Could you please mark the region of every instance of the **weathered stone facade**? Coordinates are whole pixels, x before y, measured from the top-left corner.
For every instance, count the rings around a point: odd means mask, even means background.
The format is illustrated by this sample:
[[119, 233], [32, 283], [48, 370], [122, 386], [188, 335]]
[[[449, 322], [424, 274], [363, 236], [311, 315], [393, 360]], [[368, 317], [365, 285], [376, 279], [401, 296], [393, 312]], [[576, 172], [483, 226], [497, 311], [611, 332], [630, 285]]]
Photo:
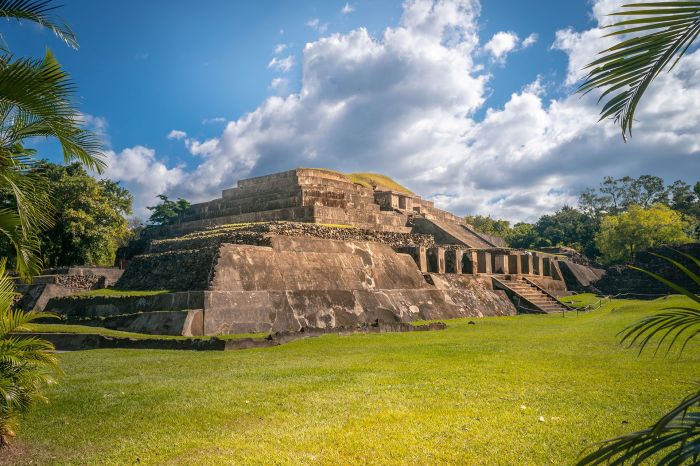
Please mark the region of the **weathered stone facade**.
[[400, 192], [379, 186], [372, 188], [356, 184], [342, 174], [318, 169], [301, 169], [240, 181], [235, 188], [224, 190], [221, 198], [195, 205], [172, 226], [146, 228], [141, 238], [119, 252], [119, 263], [127, 266], [115, 287], [126, 290], [169, 290], [157, 296], [83, 299], [57, 298], [49, 302], [49, 310], [59, 312], [70, 321], [134, 331], [196, 335], [260, 332], [286, 332], [307, 329], [351, 328], [376, 322], [403, 323], [424, 319], [513, 315], [517, 310], [505, 291], [495, 288], [495, 275], [501, 283], [515, 277], [527, 277], [545, 293], [567, 292], [554, 256], [508, 249], [501, 239], [479, 233], [458, 217], [409, 192]]

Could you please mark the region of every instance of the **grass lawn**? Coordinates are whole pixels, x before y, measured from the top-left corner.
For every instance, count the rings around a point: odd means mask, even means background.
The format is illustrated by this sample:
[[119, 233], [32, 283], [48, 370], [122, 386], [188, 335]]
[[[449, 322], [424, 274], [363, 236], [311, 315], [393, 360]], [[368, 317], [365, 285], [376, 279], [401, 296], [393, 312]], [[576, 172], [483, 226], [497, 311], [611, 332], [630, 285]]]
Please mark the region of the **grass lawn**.
[[17, 441], [24, 451], [22, 459], [35, 464], [373, 464], [571, 464], [585, 445], [648, 425], [692, 390], [689, 384], [700, 377], [700, 343], [687, 348], [684, 357], [655, 357], [618, 346], [615, 333], [647, 313], [675, 303], [689, 304], [683, 297], [640, 303], [635, 301], [608, 301], [600, 310], [579, 314], [450, 320], [446, 331], [344, 336], [329, 335], [265, 349], [224, 352], [125, 350], [99, 350], [60, 354], [65, 375], [48, 393], [52, 403], [38, 407], [25, 419]]

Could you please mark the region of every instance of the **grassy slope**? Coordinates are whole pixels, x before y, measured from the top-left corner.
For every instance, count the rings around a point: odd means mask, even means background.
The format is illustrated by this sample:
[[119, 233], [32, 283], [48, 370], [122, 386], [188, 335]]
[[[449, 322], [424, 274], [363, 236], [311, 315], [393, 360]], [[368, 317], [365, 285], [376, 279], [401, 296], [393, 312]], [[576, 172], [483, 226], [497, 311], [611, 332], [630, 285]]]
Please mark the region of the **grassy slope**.
[[334, 170], [322, 168], [312, 168], [315, 170], [324, 171], [338, 175], [341, 175], [346, 177], [354, 183], [365, 187], [372, 188], [379, 186], [408, 194], [414, 194], [412, 191], [398, 183], [391, 178], [385, 175], [373, 173], [362, 173], [362, 172], [347, 174]]
[[275, 348], [229, 352], [105, 350], [61, 354], [64, 380], [50, 391], [51, 405], [37, 407], [26, 421], [19, 437], [28, 450], [27, 462], [46, 463], [234, 464], [353, 463], [570, 464], [584, 446], [595, 441], [648, 425], [687, 393], [688, 383], [700, 375], [700, 344], [688, 349], [683, 359], [641, 356], [616, 344], [617, 331], [648, 312], [682, 299], [645, 303], [646, 311], [631, 309], [630, 302], [614, 301], [590, 314], [506, 317], [451, 321], [446, 331], [375, 335], [329, 336], [299, 341]]
[[350, 180], [357, 184], [367, 187], [373, 187], [380, 186], [408, 194], [413, 194], [413, 192], [398, 183], [389, 177], [384, 175], [371, 173], [354, 173], [346, 175]]

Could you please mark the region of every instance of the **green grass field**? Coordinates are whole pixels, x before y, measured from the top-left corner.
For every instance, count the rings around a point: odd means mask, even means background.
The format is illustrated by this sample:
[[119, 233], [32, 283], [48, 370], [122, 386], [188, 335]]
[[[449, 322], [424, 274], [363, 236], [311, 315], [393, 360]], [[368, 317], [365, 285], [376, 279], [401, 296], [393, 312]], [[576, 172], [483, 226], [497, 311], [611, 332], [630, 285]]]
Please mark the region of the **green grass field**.
[[[642, 316], [669, 305], [689, 302], [679, 297], [651, 302], [609, 301], [601, 309], [589, 313], [488, 318], [453, 320], [446, 331], [344, 336], [330, 335], [266, 349], [225, 352], [102, 350], [61, 354], [64, 375], [60, 384], [49, 389], [50, 404], [39, 406], [26, 418], [16, 443], [22, 450], [21, 461], [34, 464], [432, 464], [571, 464], [584, 447], [593, 442], [649, 425], [690, 391], [690, 383], [700, 377], [700, 344], [687, 348], [683, 358], [642, 355], [618, 345], [615, 333]], [[571, 299], [594, 302], [591, 296]]]

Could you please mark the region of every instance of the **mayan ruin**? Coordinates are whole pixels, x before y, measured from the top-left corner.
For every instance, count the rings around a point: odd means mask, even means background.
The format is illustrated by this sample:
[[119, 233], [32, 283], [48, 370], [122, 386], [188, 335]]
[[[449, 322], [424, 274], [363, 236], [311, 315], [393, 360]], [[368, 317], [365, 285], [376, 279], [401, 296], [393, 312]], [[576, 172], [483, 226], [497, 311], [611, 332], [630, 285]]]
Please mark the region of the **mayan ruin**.
[[0, 0], [0, 153], [0, 466], [71, 465], [487, 465], [502, 466], [700, 465], [700, 283], [700, 1], [544, 0], [296, 0], [114, 1]]
[[118, 254], [124, 269], [113, 285], [122, 290], [171, 290], [161, 295], [120, 297], [48, 298], [57, 288], [76, 289], [60, 284], [61, 276], [44, 292], [28, 293], [43, 310], [64, 314], [69, 322], [100, 325], [117, 330], [190, 336], [264, 332], [289, 332], [312, 329], [351, 328], [376, 322], [392, 323], [453, 318], [560, 312], [567, 309], [556, 297], [567, 295], [566, 275], [579, 285], [597, 270], [570, 261], [566, 257], [507, 248], [501, 238], [479, 233], [462, 219], [405, 190], [393, 190], [383, 185], [362, 185], [341, 174], [322, 169], [298, 169], [239, 181], [237, 187], [223, 190], [221, 198], [192, 206], [174, 225], [150, 228]]

